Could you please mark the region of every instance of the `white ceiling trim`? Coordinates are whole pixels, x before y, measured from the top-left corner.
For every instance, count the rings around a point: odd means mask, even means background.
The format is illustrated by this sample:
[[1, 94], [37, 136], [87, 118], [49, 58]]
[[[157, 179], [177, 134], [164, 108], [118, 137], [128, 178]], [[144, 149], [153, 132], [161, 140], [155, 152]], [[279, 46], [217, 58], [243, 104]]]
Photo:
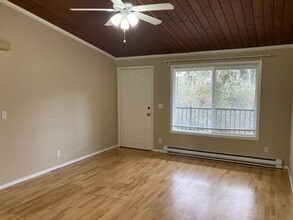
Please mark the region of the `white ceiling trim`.
[[161, 58], [178, 57], [187, 56], [191, 56], [202, 55], [200, 56], [208, 55], [223, 54], [232, 53], [236, 53], [243, 52], [241, 53], [249, 52], [253, 52], [268, 51], [272, 50], [289, 49], [293, 49], [293, 44], [288, 44], [284, 45], [267, 46], [259, 47], [244, 48], [234, 49], [215, 50], [207, 51], [200, 51], [196, 52], [180, 53], [166, 54], [150, 55], [140, 56], [120, 57], [116, 57], [115, 60], [118, 61], [128, 60], [143, 59]]
[[22, 8], [6, 0], [0, 0], [0, 3], [4, 3], [3, 4], [20, 12], [45, 25], [61, 33], [78, 42], [100, 53], [112, 59], [115, 59], [115, 57], [99, 48], [87, 42], [68, 32], [49, 22], [41, 18]]

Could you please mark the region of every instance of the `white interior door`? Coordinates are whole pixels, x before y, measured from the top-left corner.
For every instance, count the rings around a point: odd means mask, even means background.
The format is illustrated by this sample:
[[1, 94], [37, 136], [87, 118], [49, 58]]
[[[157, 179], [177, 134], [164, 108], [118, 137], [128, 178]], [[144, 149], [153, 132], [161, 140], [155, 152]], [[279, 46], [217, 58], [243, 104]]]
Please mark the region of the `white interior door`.
[[119, 125], [120, 129], [120, 145], [126, 147], [138, 148], [143, 149], [152, 149], [153, 129], [153, 106], [152, 102], [153, 92], [153, 69], [150, 67], [142, 68], [136, 67], [138, 68], [125, 68], [119, 69], [118, 73], [119, 95], [119, 109], [120, 121]]

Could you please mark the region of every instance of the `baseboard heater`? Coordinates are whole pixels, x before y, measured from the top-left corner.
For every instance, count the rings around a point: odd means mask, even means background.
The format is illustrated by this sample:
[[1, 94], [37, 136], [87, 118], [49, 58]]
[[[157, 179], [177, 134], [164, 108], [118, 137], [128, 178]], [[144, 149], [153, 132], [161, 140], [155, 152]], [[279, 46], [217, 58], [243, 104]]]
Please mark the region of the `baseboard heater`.
[[197, 157], [211, 159], [225, 161], [239, 163], [254, 165], [270, 167], [278, 168], [282, 168], [282, 160], [280, 159], [256, 158], [258, 157], [243, 156], [228, 154], [212, 152], [201, 151], [197, 150], [185, 149], [167, 146], [164, 146], [164, 150], [168, 153], [177, 154], [187, 156]]

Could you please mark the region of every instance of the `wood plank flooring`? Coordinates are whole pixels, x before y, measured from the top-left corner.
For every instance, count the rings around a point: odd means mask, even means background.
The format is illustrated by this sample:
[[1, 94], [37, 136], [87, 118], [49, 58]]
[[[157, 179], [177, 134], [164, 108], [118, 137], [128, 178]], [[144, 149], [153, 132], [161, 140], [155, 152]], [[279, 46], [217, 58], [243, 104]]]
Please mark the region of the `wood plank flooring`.
[[122, 219], [184, 219], [239, 219], [293, 219], [293, 201], [287, 171], [274, 169], [185, 157], [122, 148], [118, 148], [93, 157], [88, 159], [10, 188], [0, 191], [0, 219]]

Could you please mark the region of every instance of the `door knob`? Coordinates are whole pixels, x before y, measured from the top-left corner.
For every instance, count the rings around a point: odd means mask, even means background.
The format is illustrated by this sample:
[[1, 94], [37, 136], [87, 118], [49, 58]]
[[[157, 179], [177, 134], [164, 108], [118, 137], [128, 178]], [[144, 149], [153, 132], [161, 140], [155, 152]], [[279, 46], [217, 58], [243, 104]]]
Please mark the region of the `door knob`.
[[148, 113], [147, 112], [147, 116], [150, 116], [152, 114]]

